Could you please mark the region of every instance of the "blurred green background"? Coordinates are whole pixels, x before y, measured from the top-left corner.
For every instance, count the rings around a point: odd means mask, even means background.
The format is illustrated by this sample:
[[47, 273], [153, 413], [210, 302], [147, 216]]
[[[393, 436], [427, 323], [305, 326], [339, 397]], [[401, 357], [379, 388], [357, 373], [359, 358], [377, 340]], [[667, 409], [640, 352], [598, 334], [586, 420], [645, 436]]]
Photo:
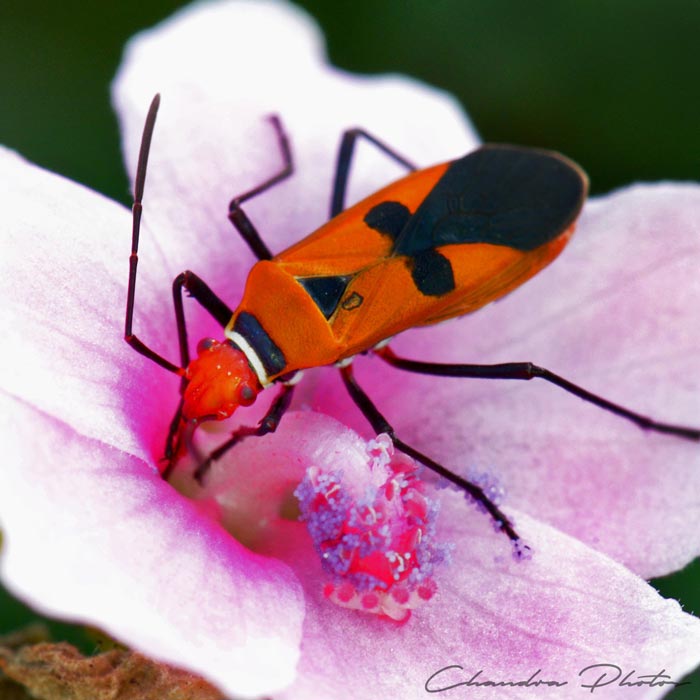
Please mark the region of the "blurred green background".
[[[452, 91], [462, 101], [484, 139], [543, 146], [560, 150], [581, 163], [590, 174], [594, 195], [636, 180], [700, 179], [700, 54], [700, 4], [695, 0], [618, 0], [609, 3], [563, 0], [528, 3], [517, 0], [353, 0], [300, 0], [325, 29], [331, 61], [345, 69], [368, 73], [399, 71]], [[0, 141], [33, 160], [129, 205], [130, 197], [121, 161], [117, 128], [109, 103], [109, 83], [119, 63], [123, 44], [134, 33], [159, 21], [184, 4], [173, 0], [124, 0], [113, 2], [0, 0]], [[700, 613], [700, 561], [683, 572], [654, 583], [664, 595], [680, 598], [686, 610]], [[33, 614], [0, 591], [0, 634], [31, 618]], [[693, 685], [676, 690], [678, 698], [699, 697], [700, 674], [694, 674]], [[55, 634], [89, 645], [81, 633], [58, 627]]]

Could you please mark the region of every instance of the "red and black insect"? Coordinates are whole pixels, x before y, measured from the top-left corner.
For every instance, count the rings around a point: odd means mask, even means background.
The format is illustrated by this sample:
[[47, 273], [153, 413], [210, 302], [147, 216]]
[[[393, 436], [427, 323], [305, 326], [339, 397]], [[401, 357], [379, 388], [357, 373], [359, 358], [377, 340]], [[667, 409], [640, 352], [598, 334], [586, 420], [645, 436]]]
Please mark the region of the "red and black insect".
[[[278, 117], [271, 117], [284, 165], [276, 175], [230, 201], [228, 218], [259, 260], [250, 271], [242, 301], [233, 311], [192, 271], [184, 271], [172, 282], [181, 361], [177, 366], [150, 349], [132, 332], [139, 232], [148, 155], [160, 98], [154, 97], [145, 123], [134, 189], [132, 244], [124, 339], [140, 353], [181, 378], [181, 398], [166, 441], [166, 479], [173, 466], [185, 425], [228, 418], [238, 406], [251, 405], [262, 390], [276, 384], [280, 391], [258, 426], [239, 428], [196, 469], [194, 476], [201, 482], [210, 464], [244, 438], [273, 432], [290, 404], [300, 369], [337, 364], [350, 395], [377, 433], [388, 433], [396, 447], [462, 489], [483, 506], [513, 542], [520, 539], [508, 519], [479, 486], [459, 476], [401, 440], [353, 375], [352, 357], [370, 351], [397, 368], [430, 375], [521, 380], [540, 378], [646, 429], [699, 441], [700, 430], [658, 422], [589, 392], [546, 369], [527, 362], [481, 365], [422, 362], [397, 356], [386, 342], [401, 331], [469, 313], [510, 292], [552, 261], [568, 242], [587, 194], [587, 176], [575, 163], [556, 153], [507, 145], [485, 145], [459, 159], [420, 170], [377, 138], [359, 128], [344, 132], [340, 143], [328, 223], [297, 244], [273, 256], [241, 206], [294, 173], [290, 145]], [[355, 144], [362, 137], [409, 171], [406, 176], [346, 210], [345, 197]], [[224, 328], [224, 340], [200, 340], [195, 360], [190, 358], [181, 290], [186, 289]]]

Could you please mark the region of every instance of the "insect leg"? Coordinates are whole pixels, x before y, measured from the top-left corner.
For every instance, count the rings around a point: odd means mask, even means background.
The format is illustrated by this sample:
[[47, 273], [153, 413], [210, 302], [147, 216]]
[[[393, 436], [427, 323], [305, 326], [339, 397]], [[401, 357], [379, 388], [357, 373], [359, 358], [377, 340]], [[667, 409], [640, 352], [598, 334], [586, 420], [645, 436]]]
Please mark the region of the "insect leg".
[[488, 365], [454, 364], [443, 364], [410, 360], [396, 356], [388, 346], [374, 351], [385, 361], [398, 368], [418, 373], [441, 376], [472, 378], [529, 380], [539, 378], [551, 383], [580, 398], [614, 414], [631, 421], [643, 429], [673, 435], [695, 441], [700, 441], [700, 429], [662, 423], [637, 413], [590, 392], [578, 386], [546, 369], [527, 362], [519, 362]]
[[260, 236], [255, 227], [240, 206], [244, 202], [262, 193], [292, 175], [294, 167], [289, 141], [278, 116], [272, 115], [269, 119], [275, 131], [284, 163], [283, 167], [277, 174], [250, 190], [232, 199], [229, 205], [228, 218], [259, 260], [268, 260], [273, 256]]
[[376, 433], [384, 433], [388, 434], [394, 445], [398, 449], [424, 465], [462, 490], [483, 507], [492, 518], [499, 528], [503, 532], [515, 543], [520, 542], [520, 538], [509, 519], [485, 493], [481, 487], [459, 476], [405, 443], [396, 436], [393, 428], [353, 377], [352, 363], [340, 369], [345, 385], [351, 397], [372, 426]]
[[232, 310], [211, 290], [205, 282], [194, 273], [188, 270], [178, 275], [173, 281], [172, 289], [178, 332], [178, 337], [182, 366], [186, 367], [190, 360], [183, 304], [182, 292], [183, 288], [224, 328], [233, 316]]
[[[181, 366], [186, 369], [190, 362], [190, 357], [182, 291], [184, 289], [204, 307], [221, 326], [225, 327], [232, 315], [232, 311], [208, 286], [205, 282], [194, 273], [188, 270], [180, 274], [173, 280], [172, 291], [177, 327]], [[163, 478], [167, 480], [174, 465], [174, 459], [179, 449], [181, 434], [181, 423], [183, 404], [183, 399], [181, 398], [170, 425], [166, 441], [164, 457], [168, 464], [162, 474]], [[180, 391], [181, 397], [184, 392], [188, 380], [183, 376], [181, 380]]]
[[186, 383], [184, 377], [181, 386], [181, 397], [169, 427], [164, 454], [163, 460], [167, 464], [161, 473], [162, 480], [168, 481], [169, 478], [175, 465], [175, 458], [179, 451], [182, 438], [182, 414], [184, 402], [182, 395]]
[[194, 478], [201, 484], [212, 463], [220, 458], [233, 447], [244, 439], [251, 436], [261, 437], [276, 430], [282, 417], [290, 406], [293, 394], [294, 386], [289, 384], [283, 384], [279, 393], [271, 405], [266, 414], [260, 421], [257, 427], [247, 426], [242, 426], [235, 430], [229, 439], [209, 454], [207, 458], [198, 466], [194, 473]]
[[362, 129], [354, 128], [344, 132], [341, 141], [337, 157], [335, 175], [330, 208], [330, 217], [333, 218], [345, 209], [345, 199], [350, 168], [357, 139], [363, 137], [395, 161], [410, 171], [414, 171], [418, 168], [409, 161], [378, 139]]

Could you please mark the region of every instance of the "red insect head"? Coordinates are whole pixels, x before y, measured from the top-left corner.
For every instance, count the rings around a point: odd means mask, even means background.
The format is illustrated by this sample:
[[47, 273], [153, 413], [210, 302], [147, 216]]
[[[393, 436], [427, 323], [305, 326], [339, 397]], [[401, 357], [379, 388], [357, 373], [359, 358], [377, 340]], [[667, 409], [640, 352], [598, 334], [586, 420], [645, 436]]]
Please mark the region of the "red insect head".
[[197, 346], [198, 357], [190, 362], [184, 375], [188, 382], [184, 394], [183, 417], [186, 421], [221, 420], [229, 418], [238, 406], [249, 406], [254, 402], [262, 387], [243, 352], [230, 341], [220, 342], [210, 338], [204, 338]]

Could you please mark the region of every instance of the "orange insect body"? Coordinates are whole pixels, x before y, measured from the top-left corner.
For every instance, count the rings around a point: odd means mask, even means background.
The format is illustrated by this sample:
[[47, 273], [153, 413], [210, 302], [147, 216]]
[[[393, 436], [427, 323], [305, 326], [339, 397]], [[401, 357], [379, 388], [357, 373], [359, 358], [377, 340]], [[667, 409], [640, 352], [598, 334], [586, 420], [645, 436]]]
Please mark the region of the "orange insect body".
[[[496, 240], [492, 242], [448, 242], [456, 236], [448, 231], [428, 239], [419, 230], [419, 245], [402, 242], [402, 236], [446, 178], [447, 171], [466, 160], [448, 162], [409, 174], [338, 215], [306, 238], [271, 259], [258, 262], [250, 271], [243, 298], [226, 328], [226, 336], [245, 353], [263, 386], [290, 372], [306, 368], [332, 364], [354, 356], [411, 327], [431, 324], [475, 310], [513, 290], [549, 263], [561, 252], [574, 230], [575, 218], [585, 195], [586, 177], [575, 165], [558, 155], [534, 152], [553, 161], [578, 181], [578, 205], [569, 210], [566, 223], [544, 242], [524, 249]], [[447, 198], [447, 219], [460, 211], [461, 201]], [[490, 146], [508, 153], [515, 151], [532, 156], [533, 151]], [[482, 226], [481, 220], [474, 220], [474, 228]], [[415, 271], [421, 264], [426, 272]]]

